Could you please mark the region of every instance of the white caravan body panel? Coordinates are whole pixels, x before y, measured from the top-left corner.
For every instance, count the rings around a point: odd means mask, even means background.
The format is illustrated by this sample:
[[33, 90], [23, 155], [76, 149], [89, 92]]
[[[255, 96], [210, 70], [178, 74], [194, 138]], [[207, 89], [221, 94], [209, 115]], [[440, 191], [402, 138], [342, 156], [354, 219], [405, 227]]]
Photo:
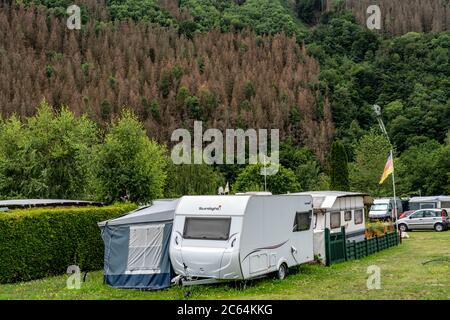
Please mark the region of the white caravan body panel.
[[[313, 191], [309, 192], [296, 193], [304, 195], [311, 195], [313, 199], [314, 212], [313, 227], [316, 234], [316, 238], [324, 234], [326, 227], [332, 232], [340, 232], [344, 226], [347, 240], [354, 240], [358, 241], [364, 239], [365, 235], [365, 205], [373, 202], [372, 198], [363, 193], [346, 192], [338, 191]], [[325, 249], [321, 247], [316, 250], [315, 254], [323, 256], [322, 254]], [[324, 240], [317, 243], [324, 243]]]
[[[308, 196], [288, 195], [277, 196], [261, 195], [237, 195], [235, 196], [186, 196], [181, 199], [176, 211], [170, 246], [170, 253], [172, 264], [176, 273], [189, 277], [221, 279], [226, 280], [248, 279], [260, 276], [276, 271], [283, 262], [289, 267], [313, 260], [312, 198]], [[300, 223], [302, 231], [293, 231], [298, 218]]]

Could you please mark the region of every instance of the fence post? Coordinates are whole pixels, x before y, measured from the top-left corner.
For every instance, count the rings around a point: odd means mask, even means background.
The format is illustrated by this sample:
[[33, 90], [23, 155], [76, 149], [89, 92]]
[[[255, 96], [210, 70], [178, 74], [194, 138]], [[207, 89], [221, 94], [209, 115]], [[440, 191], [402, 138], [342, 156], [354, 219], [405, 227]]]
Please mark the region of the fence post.
[[368, 256], [369, 255], [368, 244], [366, 237], [364, 240], [365, 244], [365, 256]]
[[330, 235], [330, 230], [327, 228], [325, 228], [325, 248], [326, 262], [326, 266], [330, 266], [331, 262], [331, 252]]
[[347, 243], [346, 236], [345, 227], [341, 227], [341, 232], [343, 236], [343, 242], [344, 258], [346, 262], [347, 260]]
[[379, 246], [379, 244], [378, 235], [375, 235], [376, 242], [377, 252], [379, 252], [380, 251]]

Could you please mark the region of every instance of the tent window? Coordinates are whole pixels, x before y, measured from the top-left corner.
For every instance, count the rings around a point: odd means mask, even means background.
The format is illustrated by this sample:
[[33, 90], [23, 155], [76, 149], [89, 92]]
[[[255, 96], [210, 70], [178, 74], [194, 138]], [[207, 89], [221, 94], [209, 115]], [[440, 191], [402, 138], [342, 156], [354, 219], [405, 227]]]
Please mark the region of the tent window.
[[216, 240], [228, 240], [229, 236], [231, 222], [231, 218], [194, 218], [190, 217], [185, 219], [185, 223], [184, 227], [183, 238], [188, 239]]
[[309, 230], [311, 225], [311, 219], [312, 213], [311, 211], [307, 211], [305, 212], [296, 212], [296, 214], [293, 229], [294, 232], [297, 232]]
[[338, 228], [341, 226], [341, 213], [339, 212], [331, 212], [330, 215], [330, 225], [331, 229]]
[[357, 224], [362, 224], [363, 222], [363, 210], [361, 209], [359, 209], [354, 211], [354, 223]]
[[345, 221], [349, 221], [352, 220], [352, 211], [348, 210], [349, 211], [345, 211], [344, 215], [344, 219]]
[[162, 255], [162, 245], [164, 230], [164, 224], [159, 225], [151, 225], [134, 227], [130, 227], [130, 229], [128, 263], [127, 269], [131, 271], [136, 270], [158, 270], [160, 267], [160, 263]]

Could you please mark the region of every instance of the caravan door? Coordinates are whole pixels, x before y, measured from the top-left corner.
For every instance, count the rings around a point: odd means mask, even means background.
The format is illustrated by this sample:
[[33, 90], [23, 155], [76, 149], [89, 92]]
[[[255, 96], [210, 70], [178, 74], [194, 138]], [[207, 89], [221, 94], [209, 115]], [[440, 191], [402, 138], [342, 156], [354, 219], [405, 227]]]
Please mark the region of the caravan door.
[[306, 210], [304, 211], [297, 211], [295, 214], [295, 219], [292, 231], [292, 245], [291, 250], [295, 265], [313, 260], [314, 251], [313, 250], [313, 235], [312, 228], [313, 210]]

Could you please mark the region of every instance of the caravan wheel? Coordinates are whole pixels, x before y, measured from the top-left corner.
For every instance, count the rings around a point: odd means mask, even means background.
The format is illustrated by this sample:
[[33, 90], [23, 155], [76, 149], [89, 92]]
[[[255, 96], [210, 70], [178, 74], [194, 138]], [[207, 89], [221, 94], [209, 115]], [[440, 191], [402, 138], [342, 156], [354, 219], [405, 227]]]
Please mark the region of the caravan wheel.
[[282, 263], [278, 269], [277, 273], [276, 274], [277, 279], [282, 280], [286, 278], [288, 270], [287, 265], [284, 263]]

